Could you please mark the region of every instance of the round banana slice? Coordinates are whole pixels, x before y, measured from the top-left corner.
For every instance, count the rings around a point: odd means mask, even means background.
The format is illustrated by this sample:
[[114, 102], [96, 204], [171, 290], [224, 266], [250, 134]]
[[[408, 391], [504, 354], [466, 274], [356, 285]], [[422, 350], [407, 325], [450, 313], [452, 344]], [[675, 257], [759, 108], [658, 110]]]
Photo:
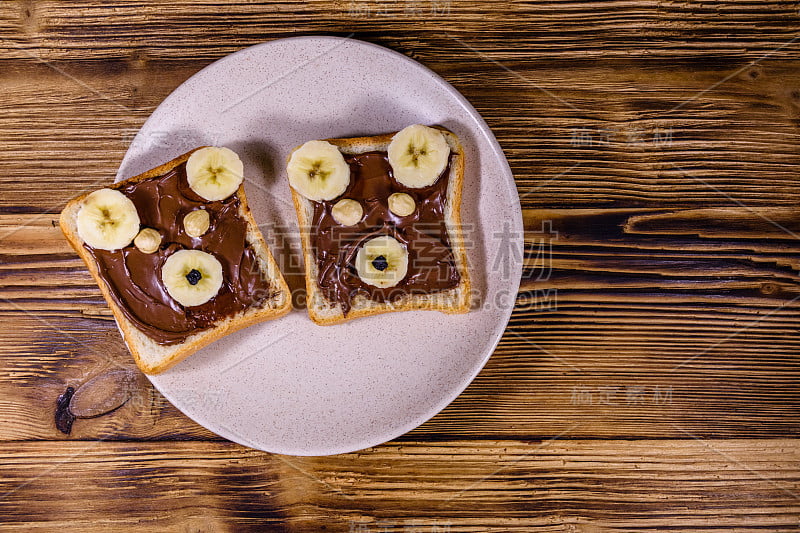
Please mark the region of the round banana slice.
[[243, 180], [243, 164], [236, 152], [224, 147], [204, 147], [193, 152], [189, 157], [186, 164], [187, 179], [191, 189], [200, 196], [209, 201], [223, 200], [236, 192]]
[[290, 184], [298, 193], [312, 201], [326, 201], [331, 200], [342, 194], [347, 188], [350, 182], [350, 169], [343, 156], [337, 147], [326, 141], [313, 140], [307, 142], [292, 153], [287, 166], [287, 171]]
[[405, 128], [394, 135], [388, 147], [388, 157], [395, 179], [400, 183], [408, 187], [414, 188], [427, 187], [436, 182], [448, 163], [450, 149], [444, 136], [439, 130], [422, 125], [412, 125]]
[[356, 256], [356, 269], [361, 280], [370, 285], [381, 288], [388, 288], [396, 285], [406, 276], [408, 267], [408, 252], [405, 246], [391, 236], [380, 236], [371, 239], [363, 244]]
[[221, 263], [211, 254], [198, 250], [179, 250], [168, 257], [161, 270], [162, 281], [169, 295], [180, 304], [187, 307], [200, 305], [208, 301], [217, 294], [222, 285], [223, 276]]
[[85, 243], [94, 248], [108, 250], [114, 250], [122, 248], [130, 244], [139, 232], [140, 220], [135, 206], [131, 200], [122, 193], [116, 190], [104, 188], [93, 192], [87, 196], [77, 214], [76, 224], [78, 234]]
[[332, 216], [336, 222], [344, 226], [351, 226], [360, 222], [363, 216], [363, 209], [361, 205], [358, 201], [351, 199], [341, 199], [333, 207], [331, 211]]

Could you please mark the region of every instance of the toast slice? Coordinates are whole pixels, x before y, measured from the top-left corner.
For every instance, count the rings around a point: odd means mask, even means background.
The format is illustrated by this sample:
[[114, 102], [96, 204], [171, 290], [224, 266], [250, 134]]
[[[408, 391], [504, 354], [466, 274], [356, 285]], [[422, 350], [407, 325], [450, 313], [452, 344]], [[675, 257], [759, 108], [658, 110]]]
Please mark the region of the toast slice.
[[[159, 374], [198, 350], [228, 334], [251, 325], [286, 315], [292, 308], [290, 291], [249, 209], [243, 185], [232, 195], [238, 198], [238, 213], [246, 225], [244, 247], [252, 250], [249, 256], [253, 262], [250, 275], [258, 276], [269, 288], [259, 300], [229, 316], [222, 317], [209, 327], [189, 332], [183, 341], [175, 343], [160, 342], [127, 316], [121, 307], [124, 303], [113, 295], [113, 291], [119, 290], [101, 274], [99, 263], [78, 233], [77, 216], [88, 193], [78, 196], [67, 203], [60, 216], [60, 226], [68, 241], [85, 263], [89, 271], [97, 283], [111, 310], [121, 333], [139, 368], [147, 374]], [[139, 175], [107, 187], [116, 190], [166, 175], [187, 161], [193, 150], [164, 164]]]
[[[290, 187], [299, 223], [306, 278], [307, 307], [310, 318], [316, 323], [322, 325], [334, 325], [358, 318], [390, 312], [413, 310], [436, 310], [447, 314], [465, 313], [469, 311], [471, 303], [471, 286], [460, 211], [464, 173], [464, 152], [457, 136], [445, 128], [436, 127], [443, 135], [450, 148], [450, 163], [444, 172], [448, 179], [444, 209], [444, 220], [454, 263], [459, 279], [458, 284], [451, 288], [420, 294], [419, 292], [404, 294], [392, 300], [378, 301], [358, 292], [350, 301], [348, 310], [341, 303], [328, 298], [319, 285], [319, 270], [312, 240], [314, 232], [313, 221], [316, 202], [308, 199]], [[371, 152], [385, 152], [395, 133], [366, 137], [325, 139], [337, 147], [344, 156], [355, 155]]]

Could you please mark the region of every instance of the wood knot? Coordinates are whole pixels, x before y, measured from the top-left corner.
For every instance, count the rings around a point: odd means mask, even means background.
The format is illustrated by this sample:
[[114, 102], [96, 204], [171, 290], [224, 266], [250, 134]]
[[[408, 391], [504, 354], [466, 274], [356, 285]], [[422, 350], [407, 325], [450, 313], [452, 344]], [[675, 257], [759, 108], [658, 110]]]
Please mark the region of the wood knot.
[[764, 295], [771, 296], [775, 295], [780, 292], [780, 288], [777, 284], [773, 283], [765, 283], [761, 285], [760, 290]]
[[56, 428], [63, 433], [68, 434], [71, 432], [72, 425], [75, 419], [69, 408], [70, 403], [75, 391], [74, 387], [68, 386], [65, 391], [58, 397], [56, 402], [55, 421]]
[[59, 396], [56, 403], [55, 424], [58, 430], [66, 434], [70, 434], [73, 423], [77, 419], [95, 418], [112, 412], [126, 403], [131, 396], [135, 383], [134, 374], [127, 370], [114, 370], [95, 376], [76, 388], [69, 385], [63, 394]]

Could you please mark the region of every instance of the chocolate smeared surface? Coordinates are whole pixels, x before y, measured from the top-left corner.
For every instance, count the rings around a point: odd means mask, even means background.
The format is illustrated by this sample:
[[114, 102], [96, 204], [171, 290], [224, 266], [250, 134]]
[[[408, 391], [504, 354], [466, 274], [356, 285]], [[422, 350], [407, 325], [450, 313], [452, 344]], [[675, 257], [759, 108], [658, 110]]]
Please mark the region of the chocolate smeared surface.
[[[394, 179], [386, 152], [373, 151], [354, 155], [343, 154], [351, 172], [349, 187], [339, 198], [331, 201], [314, 202], [311, 236], [312, 249], [316, 259], [319, 286], [326, 298], [341, 305], [345, 317], [351, 308], [352, 300], [358, 293], [378, 302], [390, 302], [408, 294], [429, 294], [457, 287], [461, 279], [450, 244], [445, 215], [450, 169], [449, 163], [435, 183], [427, 187], [419, 188], [405, 187]], [[406, 246], [409, 254], [408, 273], [395, 287], [378, 288], [361, 281], [355, 267], [355, 257], [360, 246], [369, 239], [381, 235], [390, 235]], [[331, 213], [333, 206], [341, 197], [358, 201], [364, 209], [364, 216], [357, 225], [344, 226], [336, 222]], [[416, 210], [403, 218], [391, 212], [388, 206], [388, 197], [397, 192], [409, 194], [416, 201]]]
[[[163, 175], [118, 187], [135, 205], [143, 227], [155, 228], [162, 236], [161, 246], [154, 254], [143, 253], [132, 244], [119, 250], [110, 251], [86, 247], [96, 260], [99, 272], [114, 300], [127, 318], [140, 330], [159, 344], [168, 345], [180, 343], [193, 334], [211, 327], [220, 320], [231, 317], [250, 307], [258, 306], [270, 296], [270, 283], [261, 275], [256, 252], [246, 240], [247, 222], [240, 212], [240, 202], [237, 193], [221, 201], [208, 201], [191, 191], [186, 176], [186, 164], [182, 163]], [[161, 269], [168, 256], [181, 249], [197, 249], [211, 254], [222, 264], [223, 282], [218, 294], [200, 306], [184, 307], [170, 297], [161, 280]], [[204, 208], [210, 216], [210, 227], [201, 237], [192, 237], [185, 232], [182, 221], [190, 211]]]

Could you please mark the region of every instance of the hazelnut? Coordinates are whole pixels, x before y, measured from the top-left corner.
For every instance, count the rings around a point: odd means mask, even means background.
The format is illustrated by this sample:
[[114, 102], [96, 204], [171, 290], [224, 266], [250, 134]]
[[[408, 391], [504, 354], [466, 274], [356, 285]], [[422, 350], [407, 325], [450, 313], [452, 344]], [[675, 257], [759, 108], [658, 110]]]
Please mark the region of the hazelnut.
[[185, 231], [188, 235], [194, 238], [198, 238], [208, 231], [210, 224], [210, 218], [208, 212], [204, 209], [197, 209], [187, 214], [184, 218], [183, 223]]
[[388, 199], [388, 207], [394, 214], [402, 217], [410, 215], [415, 211], [416, 207], [414, 199], [409, 195], [405, 193], [393, 193]]
[[134, 244], [142, 253], [149, 254], [156, 252], [160, 246], [162, 238], [158, 231], [152, 228], [143, 228], [134, 239]]
[[363, 208], [357, 201], [350, 199], [342, 199], [333, 206], [331, 213], [336, 222], [345, 226], [351, 226], [357, 224], [361, 219], [363, 215]]

